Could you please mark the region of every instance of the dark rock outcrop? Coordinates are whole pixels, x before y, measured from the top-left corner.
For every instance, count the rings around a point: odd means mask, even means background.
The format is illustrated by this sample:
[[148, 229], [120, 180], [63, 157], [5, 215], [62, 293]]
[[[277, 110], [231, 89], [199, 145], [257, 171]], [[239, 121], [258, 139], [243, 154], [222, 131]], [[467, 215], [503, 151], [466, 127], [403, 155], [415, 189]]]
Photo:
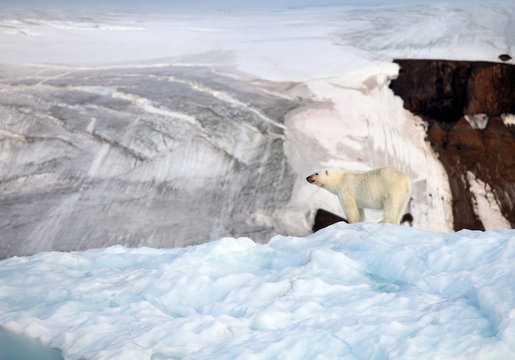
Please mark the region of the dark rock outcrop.
[[500, 56], [499, 54], [499, 59], [504, 62], [511, 60], [513, 58], [508, 54], [501, 54]]
[[475, 204], [477, 200], [471, 189], [471, 176], [488, 185], [503, 215], [510, 222], [511, 227], [515, 227], [515, 126], [506, 121], [508, 114], [515, 114], [515, 65], [501, 63], [436, 60], [403, 60], [394, 60], [401, 67], [398, 78], [392, 81], [390, 86], [394, 93], [404, 99], [404, 107], [427, 122], [427, 138], [438, 155], [448, 174], [453, 201], [454, 229], [459, 230], [465, 228], [483, 230], [484, 225], [478, 215]]
[[349, 222], [345, 219], [328, 211], [322, 209], [318, 209], [315, 215], [314, 219], [314, 223], [312, 228], [313, 232], [315, 232], [319, 230], [334, 224], [338, 222], [342, 222], [342, 221], [347, 223]]

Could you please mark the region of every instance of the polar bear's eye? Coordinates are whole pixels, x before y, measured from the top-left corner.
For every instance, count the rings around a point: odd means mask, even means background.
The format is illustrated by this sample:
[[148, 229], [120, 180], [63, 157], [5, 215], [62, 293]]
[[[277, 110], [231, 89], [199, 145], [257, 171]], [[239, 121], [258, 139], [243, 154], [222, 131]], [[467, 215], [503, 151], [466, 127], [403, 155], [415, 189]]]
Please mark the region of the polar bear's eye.
[[325, 172], [328, 177], [328, 171], [326, 170]]
[[314, 174], [317, 176], [320, 174], [316, 173]]

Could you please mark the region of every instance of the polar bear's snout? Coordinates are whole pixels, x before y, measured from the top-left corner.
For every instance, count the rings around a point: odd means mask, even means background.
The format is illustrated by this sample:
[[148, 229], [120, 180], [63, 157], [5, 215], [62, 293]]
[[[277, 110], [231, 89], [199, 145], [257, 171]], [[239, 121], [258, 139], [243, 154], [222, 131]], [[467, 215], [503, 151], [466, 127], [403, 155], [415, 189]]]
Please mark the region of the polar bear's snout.
[[309, 181], [309, 183], [318, 185], [319, 184], [317, 176], [318, 174], [314, 173], [316, 174], [309, 175], [306, 179], [308, 183]]
[[306, 179], [310, 184], [314, 184], [320, 186], [321, 186], [321, 184], [318, 178], [318, 173], [314, 173], [316, 174], [309, 175]]

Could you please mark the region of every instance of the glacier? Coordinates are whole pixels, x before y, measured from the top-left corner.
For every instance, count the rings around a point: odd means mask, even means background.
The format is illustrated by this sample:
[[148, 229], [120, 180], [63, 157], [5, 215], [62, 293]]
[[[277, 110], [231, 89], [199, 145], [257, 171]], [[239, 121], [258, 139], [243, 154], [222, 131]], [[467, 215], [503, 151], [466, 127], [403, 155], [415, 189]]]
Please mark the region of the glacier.
[[[293, 174], [286, 160], [283, 117], [290, 111], [303, 104], [303, 100], [280, 95], [281, 88], [255, 84], [250, 80], [238, 78], [208, 67], [171, 65], [155, 66], [73, 70], [56, 69], [4, 85], [0, 105], [2, 112], [0, 120], [0, 157], [2, 238], [0, 255], [5, 256], [32, 254], [47, 250], [75, 250], [123, 243], [128, 246], [172, 247], [203, 242], [239, 232], [261, 239], [274, 234], [271, 227], [252, 221], [253, 217], [272, 211], [289, 200]], [[176, 234], [175, 241], [170, 243], [169, 233]]]
[[[300, 236], [310, 234], [314, 212], [320, 208], [344, 216], [336, 198], [304, 183], [305, 176], [320, 167], [334, 167], [358, 172], [389, 165], [408, 174], [414, 182], [414, 193], [409, 208], [415, 227], [433, 231], [452, 231], [452, 198], [445, 170], [425, 138], [425, 123], [403, 108], [402, 101], [387, 86], [400, 70], [391, 60], [398, 57], [491, 60], [513, 48], [514, 5], [506, 0], [493, 4], [446, 2], [424, 5], [401, 1], [378, 5], [346, 3], [324, 7], [290, 7], [237, 10], [227, 6], [201, 8], [107, 7], [41, 6], [10, 2], [0, 5], [0, 258], [52, 250], [74, 250], [115, 245], [164, 247], [185, 246], [228, 236], [248, 236], [263, 242], [276, 233]], [[508, 222], [497, 212], [493, 214], [483, 206], [477, 210], [491, 229]], [[495, 195], [478, 192], [477, 203], [496, 203]], [[370, 211], [366, 219], [378, 220], [380, 216]]]
[[46, 252], [27, 257], [14, 257], [0, 262], [0, 344], [10, 344], [3, 339], [9, 334], [17, 334], [36, 339], [55, 354], [53, 358], [101, 360], [132, 359], [440, 359], [515, 359], [515, 230], [463, 231], [455, 233], [438, 233], [387, 224], [365, 223], [351, 225], [339, 223], [306, 237], [275, 236], [265, 245], [246, 238], [224, 238], [195, 246], [168, 249], [113, 247], [72, 252]]

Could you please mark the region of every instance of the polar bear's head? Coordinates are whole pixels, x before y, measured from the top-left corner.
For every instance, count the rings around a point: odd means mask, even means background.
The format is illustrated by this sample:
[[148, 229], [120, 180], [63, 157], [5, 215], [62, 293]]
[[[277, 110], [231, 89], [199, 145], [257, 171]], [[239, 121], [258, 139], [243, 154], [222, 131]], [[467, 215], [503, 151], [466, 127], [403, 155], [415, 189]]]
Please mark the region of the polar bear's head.
[[308, 176], [306, 179], [309, 183], [322, 187], [330, 189], [339, 181], [339, 174], [341, 173], [335, 170], [327, 169], [323, 169]]

